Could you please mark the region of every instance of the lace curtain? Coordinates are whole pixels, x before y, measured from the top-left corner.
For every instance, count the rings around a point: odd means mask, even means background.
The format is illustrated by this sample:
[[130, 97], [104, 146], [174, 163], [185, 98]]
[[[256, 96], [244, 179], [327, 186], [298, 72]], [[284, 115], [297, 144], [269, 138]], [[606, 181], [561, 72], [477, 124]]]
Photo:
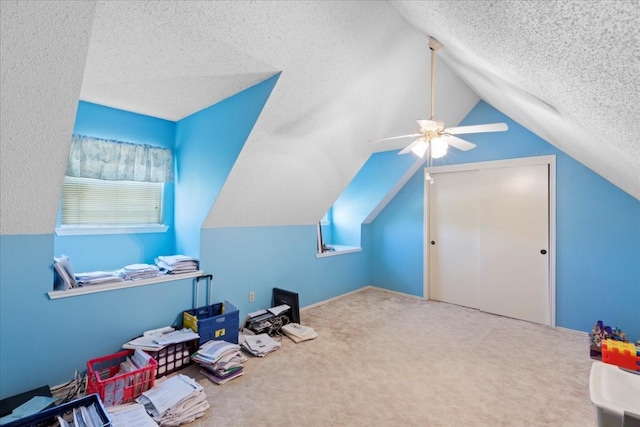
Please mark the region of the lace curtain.
[[173, 180], [172, 152], [168, 149], [159, 147], [97, 138], [73, 134], [66, 175], [76, 177], [91, 178], [116, 181], [121, 180], [151, 182], [169, 182]]

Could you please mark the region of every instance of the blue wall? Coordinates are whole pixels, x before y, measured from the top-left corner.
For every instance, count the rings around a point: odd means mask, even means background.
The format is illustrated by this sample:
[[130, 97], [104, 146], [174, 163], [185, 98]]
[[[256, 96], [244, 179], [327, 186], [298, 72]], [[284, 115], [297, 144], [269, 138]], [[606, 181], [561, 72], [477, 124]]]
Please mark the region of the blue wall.
[[[172, 207], [174, 198], [174, 183], [165, 183], [163, 223], [170, 226], [168, 231], [163, 233], [120, 234], [102, 235], [55, 236], [52, 254], [58, 256], [62, 254], [69, 256], [75, 271], [114, 270], [133, 263], [154, 263], [154, 258], [160, 255], [167, 255], [175, 253], [174, 216]], [[79, 101], [74, 128], [74, 133], [101, 138], [158, 146], [174, 150], [175, 126], [174, 122], [86, 102]], [[59, 209], [56, 227], [60, 226], [60, 211]]]
[[422, 195], [424, 178], [421, 168], [403, 187], [378, 216], [369, 226], [371, 235], [372, 281], [373, 285], [408, 294], [423, 296], [423, 278], [424, 274], [423, 263], [424, 255], [423, 232], [424, 199]]
[[[158, 255], [175, 253], [174, 233], [163, 233], [84, 236], [24, 235], [0, 235], [0, 293], [0, 334], [2, 341], [0, 364], [0, 397], [5, 397], [45, 384], [53, 386], [67, 382], [72, 378], [75, 370], [84, 371], [88, 360], [118, 351], [122, 344], [145, 330], [173, 324], [183, 311], [192, 307], [193, 280], [188, 279], [54, 300], [49, 300], [46, 292], [53, 290], [53, 254], [68, 254], [76, 271], [115, 269], [136, 262], [153, 262]], [[179, 160], [175, 186], [171, 184], [170, 198], [173, 199], [173, 189], [184, 192], [176, 211], [196, 209], [201, 221], [197, 225], [197, 237], [183, 246], [199, 245], [201, 223], [208, 213], [277, 78], [273, 78], [180, 122], [180, 148], [187, 158]], [[173, 147], [176, 130], [175, 123], [88, 103], [80, 102], [74, 132], [92, 136]], [[182, 173], [190, 183], [197, 191], [189, 191], [180, 185]], [[212, 195], [203, 206], [202, 192]], [[225, 159], [215, 164], [206, 161], [213, 158]], [[169, 210], [168, 220], [173, 222], [173, 212]]]
[[[74, 370], [85, 370], [87, 360], [117, 351], [124, 342], [145, 330], [173, 323], [183, 310], [192, 307], [192, 283], [189, 279], [49, 301], [45, 293], [52, 288], [52, 255], [54, 251], [53, 232], [45, 235], [0, 235], [0, 334], [2, 341], [0, 364], [0, 398], [12, 395], [43, 384], [58, 385], [72, 378]], [[371, 284], [420, 296], [422, 291], [423, 229], [423, 179], [418, 172], [388, 205], [373, 223], [362, 227], [361, 252], [316, 259], [316, 226], [213, 228], [199, 230], [201, 268], [214, 275], [213, 300], [229, 299], [240, 308], [242, 318], [250, 311], [270, 305], [271, 289], [276, 286], [298, 292], [303, 307]], [[478, 148], [467, 153], [452, 152], [445, 160], [472, 162], [501, 158], [557, 154], [558, 200], [557, 208], [558, 262], [557, 291], [558, 325], [587, 332], [597, 319], [624, 329], [634, 338], [639, 338], [640, 262], [639, 202], [484, 103], [479, 103], [462, 124], [507, 120], [512, 130], [480, 142], [486, 135], [477, 135]], [[224, 180], [206, 175], [203, 179], [214, 199]], [[120, 249], [107, 252], [109, 257], [100, 261], [101, 268], [121, 263], [117, 257]], [[239, 132], [246, 136], [255, 120], [248, 117]], [[138, 246], [137, 238], [129, 236], [121, 245]], [[248, 303], [248, 291], [256, 291], [256, 302]], [[198, 202], [188, 199], [178, 204], [189, 207]], [[210, 120], [223, 119], [226, 108]], [[266, 83], [255, 92], [271, 90]], [[250, 102], [260, 103], [260, 94]]]
[[66, 382], [73, 378], [74, 370], [84, 371], [88, 360], [119, 351], [122, 344], [147, 329], [173, 324], [181, 311], [190, 308], [192, 303], [191, 295], [192, 281], [188, 279], [54, 300], [49, 300], [46, 293], [52, 289], [52, 273], [53, 234], [41, 235], [0, 235], [1, 264], [0, 269], [0, 334], [2, 344], [0, 362], [0, 396], [5, 397], [43, 385], [55, 386]]
[[227, 178], [259, 115], [279, 77], [278, 74], [263, 82], [177, 122], [175, 152], [178, 165], [175, 206], [176, 246], [178, 252], [199, 258], [200, 246], [200, 230]]
[[[491, 160], [556, 154], [557, 187], [557, 217], [556, 280], [557, 326], [588, 332], [598, 319], [606, 324], [623, 328], [632, 339], [640, 339], [640, 202], [482, 101], [462, 121], [461, 125], [505, 121], [509, 126], [509, 132], [474, 135], [468, 135], [464, 138], [479, 144], [474, 150], [463, 152], [451, 149], [445, 158], [434, 161], [434, 165], [477, 162]], [[422, 171], [419, 171], [373, 223], [371, 228], [373, 285], [422, 296], [422, 276], [408, 270], [423, 266], [423, 228], [424, 200]]]
[[[213, 274], [213, 291], [216, 301], [229, 300], [240, 309], [241, 321], [248, 312], [271, 306], [272, 287], [278, 287], [299, 293], [300, 306], [306, 306], [369, 285], [371, 281], [370, 256], [368, 248], [358, 252], [320, 258], [316, 258], [316, 225], [302, 226], [244, 227], [202, 229], [202, 243], [201, 262], [205, 270]], [[248, 303], [248, 291], [256, 291], [256, 302]], [[366, 229], [363, 233], [363, 246], [368, 247], [369, 238]]]
[[331, 240], [324, 239], [326, 243], [359, 247], [361, 243], [361, 224], [378, 204], [391, 190], [416, 160], [413, 155], [405, 155], [399, 156], [396, 151], [390, 151], [373, 154], [349, 184], [333, 205], [331, 211], [331, 228], [330, 232]]

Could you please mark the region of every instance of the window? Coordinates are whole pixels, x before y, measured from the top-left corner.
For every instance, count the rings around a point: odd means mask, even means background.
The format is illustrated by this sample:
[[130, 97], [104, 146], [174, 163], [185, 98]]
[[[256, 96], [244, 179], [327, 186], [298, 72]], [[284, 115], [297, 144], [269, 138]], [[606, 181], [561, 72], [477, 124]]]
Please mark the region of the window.
[[158, 182], [116, 181], [65, 176], [62, 192], [62, 205], [61, 222], [62, 226], [141, 226], [162, 224], [162, 214], [164, 182]]
[[82, 234], [142, 233], [167, 231], [168, 227], [163, 224], [163, 210], [164, 182], [172, 182], [172, 172], [173, 166], [171, 150], [155, 146], [103, 139], [94, 137], [73, 134], [69, 158], [62, 191], [60, 227], [55, 230], [58, 235]]

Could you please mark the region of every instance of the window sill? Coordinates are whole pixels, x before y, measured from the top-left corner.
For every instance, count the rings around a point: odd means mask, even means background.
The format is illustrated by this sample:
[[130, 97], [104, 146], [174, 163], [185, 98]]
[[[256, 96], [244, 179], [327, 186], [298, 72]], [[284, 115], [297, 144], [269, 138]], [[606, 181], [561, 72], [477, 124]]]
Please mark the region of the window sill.
[[197, 271], [197, 272], [169, 275], [164, 275], [153, 278], [112, 283], [74, 288], [66, 290], [54, 291], [49, 291], [47, 294], [51, 300], [108, 291], [135, 287], [155, 284], [165, 282], [174, 281], [202, 276], [204, 275], [204, 271]]
[[359, 252], [363, 251], [361, 247], [357, 247], [340, 245], [327, 245], [333, 247], [336, 251], [330, 251], [316, 254], [316, 258], [321, 258], [340, 255], [351, 253]]
[[55, 230], [57, 236], [91, 235], [112, 234], [130, 234], [153, 233], [157, 233], [166, 232], [169, 227], [165, 225], [150, 225], [148, 226], [79, 226], [57, 227]]

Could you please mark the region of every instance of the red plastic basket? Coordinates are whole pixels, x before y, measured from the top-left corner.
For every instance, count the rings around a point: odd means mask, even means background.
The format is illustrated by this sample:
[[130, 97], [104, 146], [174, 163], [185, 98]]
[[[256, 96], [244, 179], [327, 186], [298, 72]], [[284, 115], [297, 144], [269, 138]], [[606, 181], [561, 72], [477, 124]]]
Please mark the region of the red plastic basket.
[[87, 394], [98, 393], [106, 407], [118, 405], [131, 402], [145, 391], [153, 387], [154, 385], [158, 363], [153, 357], [149, 361], [149, 366], [130, 372], [119, 374], [120, 364], [133, 354], [134, 350], [126, 350], [121, 352], [91, 360], [87, 362], [88, 371], [87, 378]]

